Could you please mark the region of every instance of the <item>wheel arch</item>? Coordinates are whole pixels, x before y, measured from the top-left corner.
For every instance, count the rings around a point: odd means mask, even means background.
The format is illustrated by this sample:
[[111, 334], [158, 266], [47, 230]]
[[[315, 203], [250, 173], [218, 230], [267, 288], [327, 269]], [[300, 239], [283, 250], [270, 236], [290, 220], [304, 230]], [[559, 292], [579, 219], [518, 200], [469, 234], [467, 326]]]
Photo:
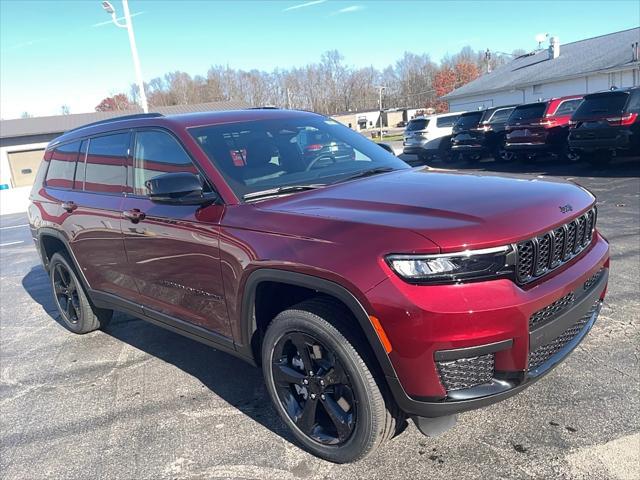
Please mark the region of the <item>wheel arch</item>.
[[37, 242], [44, 268], [48, 273], [49, 267], [49, 262], [53, 254], [59, 251], [64, 251], [72, 263], [84, 287], [87, 292], [91, 291], [90, 286], [69, 244], [67, 237], [61, 232], [52, 228], [44, 227], [37, 230]]
[[272, 282], [285, 285], [312, 290], [318, 294], [332, 298], [342, 303], [351, 313], [356, 320], [358, 327], [374, 354], [374, 359], [384, 376], [397, 377], [395, 371], [364, 306], [351, 291], [339, 284], [330, 280], [315, 276], [291, 271], [268, 268], [263, 268], [253, 271], [246, 280], [243, 292], [241, 308], [241, 344], [237, 347], [244, 351], [246, 355], [256, 359], [256, 363], [260, 363], [260, 356], [256, 349], [256, 342], [261, 341], [256, 314], [256, 295], [261, 284]]

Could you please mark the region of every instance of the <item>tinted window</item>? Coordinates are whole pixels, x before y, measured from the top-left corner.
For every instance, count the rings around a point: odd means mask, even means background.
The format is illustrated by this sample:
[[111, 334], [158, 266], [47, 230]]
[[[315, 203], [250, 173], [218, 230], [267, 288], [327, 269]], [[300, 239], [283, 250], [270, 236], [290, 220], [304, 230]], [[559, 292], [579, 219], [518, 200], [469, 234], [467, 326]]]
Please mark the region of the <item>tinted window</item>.
[[88, 145], [89, 141], [87, 140], [83, 140], [80, 147], [80, 151], [76, 167], [76, 172], [74, 184], [74, 189], [81, 190], [84, 188], [86, 159]]
[[623, 110], [629, 96], [627, 93], [619, 92], [590, 96], [585, 98], [583, 102], [576, 111], [573, 116], [574, 119], [586, 118], [620, 114]]
[[89, 145], [86, 161], [86, 168], [84, 190], [89, 191], [104, 193], [122, 193], [125, 183], [125, 160], [129, 146], [129, 133], [123, 133], [105, 136], [90, 138]]
[[496, 110], [490, 118], [489, 123], [493, 124], [506, 122], [512, 112], [513, 112], [514, 108], [506, 108], [502, 109]]
[[417, 131], [426, 129], [429, 122], [429, 120], [427, 119], [413, 119], [415, 120], [411, 120], [406, 128], [407, 131]]
[[355, 174], [372, 168], [395, 169], [407, 168], [406, 164], [361, 135], [332, 120], [314, 116], [298, 117], [227, 124], [190, 128], [190, 132], [239, 196], [289, 185], [323, 185], [341, 181]]
[[516, 107], [509, 118], [509, 123], [541, 118], [544, 114], [547, 104], [545, 103], [535, 103]]
[[627, 112], [639, 112], [640, 114], [640, 90], [635, 90], [632, 94], [631, 98], [626, 108]]
[[561, 116], [574, 114], [572, 113], [576, 111], [583, 99], [575, 99], [573, 100], [567, 100], [561, 103], [555, 113], [556, 116]]
[[141, 131], [136, 133], [136, 137], [134, 153], [134, 178], [133, 185], [135, 194], [142, 195], [149, 194], [145, 186], [146, 181], [163, 174], [177, 172], [187, 172], [198, 174], [198, 171], [183, 148], [173, 136], [165, 132], [157, 131]]
[[476, 127], [480, 121], [483, 115], [483, 111], [474, 112], [469, 114], [461, 115], [456, 123], [457, 128], [467, 129]]
[[46, 185], [50, 187], [61, 188], [73, 188], [73, 184], [75, 175], [76, 163], [80, 146], [80, 142], [74, 142], [68, 144], [62, 145], [56, 148], [52, 153], [49, 166], [46, 177]]
[[438, 117], [436, 123], [437, 127], [441, 128], [453, 126], [459, 118], [461, 116], [457, 115], [451, 115], [453, 116], [442, 117]]

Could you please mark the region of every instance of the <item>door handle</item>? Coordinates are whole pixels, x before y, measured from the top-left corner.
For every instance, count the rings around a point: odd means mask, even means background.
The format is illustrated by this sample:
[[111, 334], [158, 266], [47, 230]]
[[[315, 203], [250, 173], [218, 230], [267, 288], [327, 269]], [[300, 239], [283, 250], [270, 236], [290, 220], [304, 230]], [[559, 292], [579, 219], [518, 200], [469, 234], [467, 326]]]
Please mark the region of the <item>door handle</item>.
[[142, 220], [146, 217], [146, 214], [140, 210], [136, 208], [129, 210], [123, 212], [123, 216], [128, 219], [133, 223], [137, 223]]
[[75, 202], [71, 201], [64, 201], [61, 206], [65, 210], [69, 213], [71, 213], [78, 208], [78, 206]]

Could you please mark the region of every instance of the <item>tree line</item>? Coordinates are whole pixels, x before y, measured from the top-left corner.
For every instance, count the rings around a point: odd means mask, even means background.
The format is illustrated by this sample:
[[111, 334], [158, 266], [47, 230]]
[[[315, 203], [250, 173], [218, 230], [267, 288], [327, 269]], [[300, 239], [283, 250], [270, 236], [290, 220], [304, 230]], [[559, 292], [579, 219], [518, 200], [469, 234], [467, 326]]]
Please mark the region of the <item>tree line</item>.
[[[525, 53], [519, 50], [509, 54], [474, 50], [470, 47], [464, 47], [459, 53], [444, 57], [439, 63], [433, 62], [428, 54], [418, 54], [407, 52], [394, 64], [380, 70], [371, 66], [358, 68], [347, 65], [339, 51], [331, 50], [322, 54], [319, 62], [288, 69], [275, 69], [271, 71], [233, 69], [227, 66], [217, 65], [211, 67], [206, 74], [193, 76], [181, 71], [170, 72], [161, 77], [153, 78], [144, 86], [149, 105], [153, 107], [221, 101], [243, 101], [253, 106], [271, 105], [285, 108], [309, 110], [328, 115], [344, 112], [379, 108], [379, 87], [383, 85], [383, 108], [402, 107], [434, 108], [438, 111], [447, 111], [447, 103], [438, 99], [443, 95], [473, 80], [489, 69], [494, 69], [507, 62], [514, 56]], [[138, 87], [133, 85], [128, 95], [123, 93], [106, 98], [96, 107], [96, 111], [123, 110], [130, 109], [138, 100]]]

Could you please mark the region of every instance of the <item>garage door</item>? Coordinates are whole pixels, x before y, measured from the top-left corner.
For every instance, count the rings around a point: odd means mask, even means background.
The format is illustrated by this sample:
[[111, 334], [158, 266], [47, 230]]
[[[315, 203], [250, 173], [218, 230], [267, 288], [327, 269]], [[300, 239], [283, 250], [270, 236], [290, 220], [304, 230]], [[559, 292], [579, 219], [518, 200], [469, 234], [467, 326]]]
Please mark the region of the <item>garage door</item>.
[[33, 184], [37, 170], [44, 154], [44, 149], [39, 149], [37, 150], [15, 152], [9, 152], [8, 157], [12, 178], [12, 183], [13, 187], [27, 186]]

